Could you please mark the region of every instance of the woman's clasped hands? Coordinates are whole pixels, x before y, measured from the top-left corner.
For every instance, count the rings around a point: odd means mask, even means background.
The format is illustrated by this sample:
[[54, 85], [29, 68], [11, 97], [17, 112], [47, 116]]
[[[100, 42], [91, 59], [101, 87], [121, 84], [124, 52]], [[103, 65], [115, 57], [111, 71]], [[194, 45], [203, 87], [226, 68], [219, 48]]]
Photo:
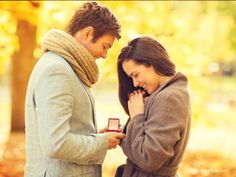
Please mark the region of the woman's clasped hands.
[[137, 115], [139, 114], [143, 114], [144, 112], [144, 101], [145, 103], [144, 94], [147, 92], [139, 90], [136, 90], [129, 94], [128, 106], [130, 117], [131, 119]]

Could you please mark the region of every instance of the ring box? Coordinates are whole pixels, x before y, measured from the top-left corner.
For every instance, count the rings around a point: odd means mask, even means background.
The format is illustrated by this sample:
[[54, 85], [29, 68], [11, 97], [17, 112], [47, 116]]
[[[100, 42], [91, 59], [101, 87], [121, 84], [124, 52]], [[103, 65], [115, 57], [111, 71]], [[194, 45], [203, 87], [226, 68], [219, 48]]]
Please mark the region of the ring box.
[[107, 132], [120, 132], [119, 128], [120, 124], [120, 119], [118, 118], [108, 118], [108, 127]]

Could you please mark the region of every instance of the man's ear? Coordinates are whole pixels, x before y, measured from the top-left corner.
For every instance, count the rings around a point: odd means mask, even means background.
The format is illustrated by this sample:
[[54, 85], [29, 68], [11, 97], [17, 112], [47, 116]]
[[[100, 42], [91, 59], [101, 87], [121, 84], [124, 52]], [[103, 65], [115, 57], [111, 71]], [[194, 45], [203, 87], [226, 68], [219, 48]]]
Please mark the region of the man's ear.
[[87, 26], [89, 27], [85, 27], [83, 30], [83, 38], [87, 41], [91, 41], [93, 39], [94, 29], [92, 26]]

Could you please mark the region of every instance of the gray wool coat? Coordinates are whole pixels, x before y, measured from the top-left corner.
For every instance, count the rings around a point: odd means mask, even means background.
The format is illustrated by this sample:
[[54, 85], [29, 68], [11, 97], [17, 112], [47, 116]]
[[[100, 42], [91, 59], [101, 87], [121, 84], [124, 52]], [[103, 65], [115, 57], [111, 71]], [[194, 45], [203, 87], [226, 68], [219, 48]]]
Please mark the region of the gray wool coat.
[[148, 97], [145, 103], [145, 110], [144, 114], [140, 114], [131, 119], [127, 127], [127, 138], [121, 142], [121, 146], [125, 155], [127, 156], [127, 162], [123, 176], [124, 177], [173, 177], [177, 175], [178, 166], [182, 158], [188, 141], [191, 118], [191, 106], [189, 94], [187, 88], [187, 78], [181, 73], [177, 73], [173, 78], [159, 88]]
[[39, 60], [33, 70], [28, 85], [25, 107], [26, 152], [25, 177], [101, 177], [101, 165], [104, 160], [108, 147], [108, 137], [104, 134], [97, 134], [94, 106], [94, 101], [89, 89], [77, 76], [69, 64], [63, 58], [56, 54], [51, 52], [46, 52]]

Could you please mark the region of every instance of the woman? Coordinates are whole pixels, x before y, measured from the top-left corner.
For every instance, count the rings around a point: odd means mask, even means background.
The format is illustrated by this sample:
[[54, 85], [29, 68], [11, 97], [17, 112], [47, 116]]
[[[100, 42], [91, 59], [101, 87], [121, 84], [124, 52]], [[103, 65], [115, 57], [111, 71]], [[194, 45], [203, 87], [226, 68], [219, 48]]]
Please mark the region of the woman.
[[157, 41], [149, 37], [141, 37], [133, 40], [125, 47], [121, 51], [118, 58], [119, 95], [120, 102], [126, 112], [130, 118], [127, 128], [127, 138], [123, 139], [120, 145], [127, 157], [127, 163], [122, 177], [173, 177], [177, 176], [177, 171], [185, 150], [188, 141], [191, 118], [191, 110], [189, 94], [187, 88], [187, 78], [181, 73], [175, 71], [175, 66], [170, 60], [167, 52], [163, 46]]

